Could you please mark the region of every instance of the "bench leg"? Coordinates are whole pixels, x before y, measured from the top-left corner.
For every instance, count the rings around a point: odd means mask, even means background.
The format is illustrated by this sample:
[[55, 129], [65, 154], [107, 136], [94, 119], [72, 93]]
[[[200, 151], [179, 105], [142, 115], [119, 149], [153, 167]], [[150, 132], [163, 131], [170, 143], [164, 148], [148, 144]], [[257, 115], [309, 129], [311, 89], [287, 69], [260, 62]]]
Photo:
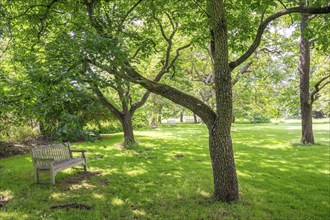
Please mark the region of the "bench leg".
[[85, 163], [83, 163], [84, 168], [84, 172], [87, 172], [87, 162], [85, 160]]
[[34, 172], [35, 170], [35, 182], [38, 183], [39, 183], [39, 173], [37, 168], [35, 168]]
[[56, 175], [51, 169], [50, 172], [50, 183], [54, 185], [55, 185], [55, 175]]

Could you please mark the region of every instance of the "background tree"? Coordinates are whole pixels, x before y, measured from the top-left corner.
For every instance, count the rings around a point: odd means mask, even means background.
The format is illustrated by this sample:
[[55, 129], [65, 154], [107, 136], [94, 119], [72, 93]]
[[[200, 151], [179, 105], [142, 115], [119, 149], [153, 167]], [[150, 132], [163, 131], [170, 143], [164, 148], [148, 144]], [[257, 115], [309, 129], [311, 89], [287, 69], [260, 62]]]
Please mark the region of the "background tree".
[[[309, 38], [308, 34], [310, 19], [308, 14], [303, 13], [301, 14], [300, 31], [300, 54], [299, 65], [298, 69], [300, 77], [300, 99], [302, 127], [302, 137], [301, 142], [304, 144], [314, 144], [314, 139], [312, 125], [312, 107], [314, 102], [318, 97], [320, 90], [322, 89], [329, 83], [330, 73], [329, 73], [317, 81], [314, 86], [314, 90], [310, 92], [310, 78], [311, 58], [311, 54], [310, 47], [313, 41], [317, 41], [317, 38]], [[328, 21], [316, 19], [319, 20], [317, 21], [325, 24]]]

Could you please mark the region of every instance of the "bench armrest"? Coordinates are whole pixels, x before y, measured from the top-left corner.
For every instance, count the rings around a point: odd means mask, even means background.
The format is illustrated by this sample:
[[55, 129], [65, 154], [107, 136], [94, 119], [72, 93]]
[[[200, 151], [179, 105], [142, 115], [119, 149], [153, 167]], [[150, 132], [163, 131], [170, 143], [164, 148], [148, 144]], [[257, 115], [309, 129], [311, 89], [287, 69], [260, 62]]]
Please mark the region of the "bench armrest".
[[86, 150], [69, 150], [72, 152], [86, 152]]
[[71, 155], [73, 152], [80, 152], [82, 154], [82, 158], [85, 158], [85, 154], [86, 150], [70, 150]]

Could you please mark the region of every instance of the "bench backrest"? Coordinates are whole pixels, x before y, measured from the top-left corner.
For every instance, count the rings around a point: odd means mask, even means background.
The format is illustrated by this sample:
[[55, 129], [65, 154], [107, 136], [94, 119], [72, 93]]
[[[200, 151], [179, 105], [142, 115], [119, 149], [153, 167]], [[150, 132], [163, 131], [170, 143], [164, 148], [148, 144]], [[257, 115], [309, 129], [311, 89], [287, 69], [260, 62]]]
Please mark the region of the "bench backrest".
[[32, 149], [32, 158], [47, 159], [51, 158], [54, 159], [55, 162], [63, 161], [71, 158], [70, 152], [68, 147], [63, 146], [63, 145], [58, 144], [56, 145], [46, 146]]

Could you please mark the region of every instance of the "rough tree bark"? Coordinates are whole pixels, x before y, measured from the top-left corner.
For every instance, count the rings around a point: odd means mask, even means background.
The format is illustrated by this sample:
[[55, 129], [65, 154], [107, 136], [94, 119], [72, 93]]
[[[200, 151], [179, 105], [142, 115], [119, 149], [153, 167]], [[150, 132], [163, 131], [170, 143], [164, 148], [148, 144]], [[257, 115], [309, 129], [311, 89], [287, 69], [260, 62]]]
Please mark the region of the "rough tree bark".
[[298, 69], [300, 77], [300, 105], [301, 111], [302, 131], [302, 135], [301, 142], [304, 144], [314, 144], [314, 139], [312, 125], [312, 103], [310, 95], [310, 44], [308, 39], [306, 35], [306, 31], [308, 30], [308, 14], [303, 13], [301, 16], [300, 31], [301, 35], [300, 44], [300, 56], [299, 65]]
[[120, 121], [122, 125], [124, 136], [124, 143], [123, 143], [125, 147], [128, 147], [133, 145], [136, 144], [136, 143], [133, 131], [132, 118], [132, 114], [128, 111], [123, 114]]
[[210, 154], [212, 162], [214, 182], [214, 195], [217, 199], [227, 202], [238, 201], [238, 184], [233, 152], [231, 134], [232, 112], [232, 98], [231, 69], [229, 66], [227, 26], [223, 1], [212, 0], [211, 21], [211, 28], [212, 38], [211, 43], [215, 81], [216, 101], [216, 119], [213, 123], [208, 125], [210, 135], [209, 142]]

